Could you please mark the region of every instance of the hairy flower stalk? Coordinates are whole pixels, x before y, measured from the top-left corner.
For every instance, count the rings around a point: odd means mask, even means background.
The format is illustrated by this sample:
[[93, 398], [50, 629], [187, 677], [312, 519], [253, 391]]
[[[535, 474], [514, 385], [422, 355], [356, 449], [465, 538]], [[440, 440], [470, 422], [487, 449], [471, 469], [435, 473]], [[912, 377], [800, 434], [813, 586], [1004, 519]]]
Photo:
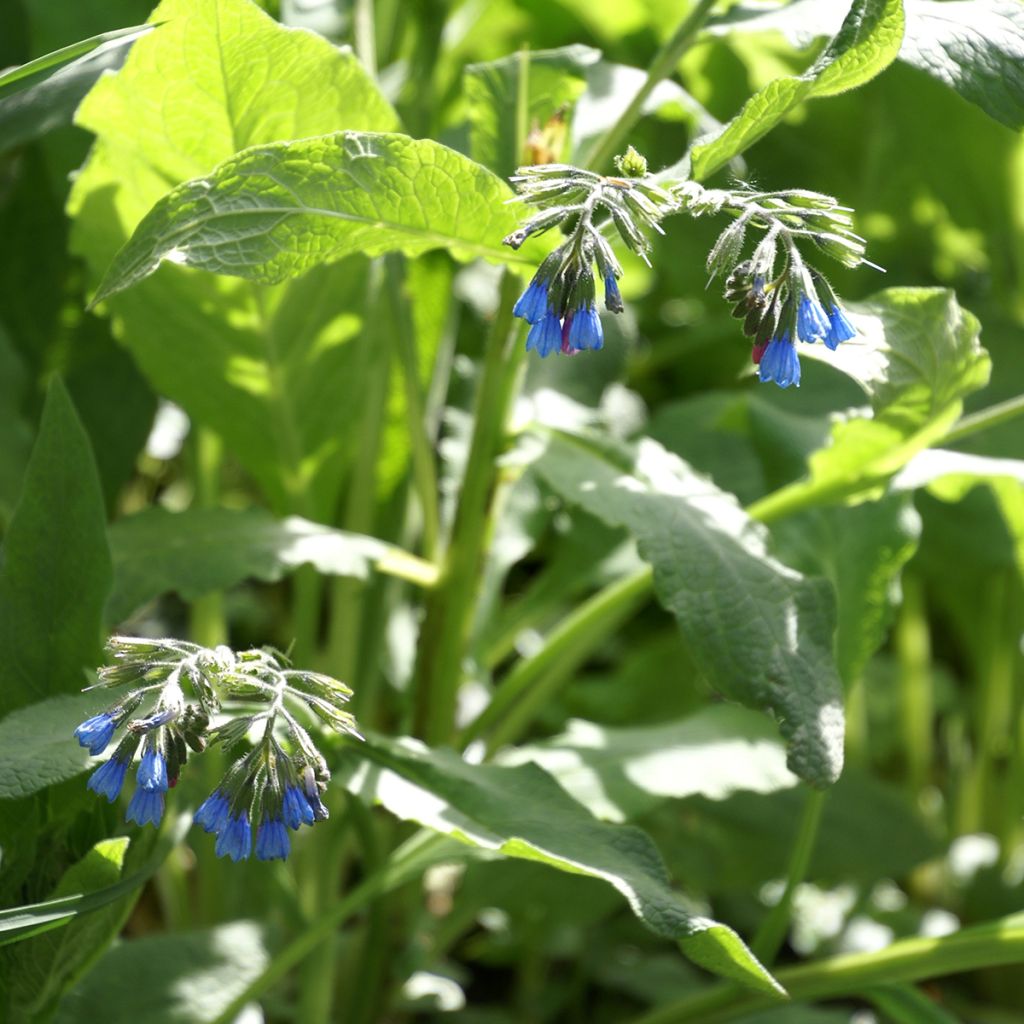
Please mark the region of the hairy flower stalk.
[[[559, 227], [567, 238], [544, 260], [515, 307], [514, 314], [530, 322], [526, 348], [544, 355], [602, 348], [603, 332], [595, 301], [595, 272], [603, 285], [606, 309], [616, 314], [624, 309], [617, 281], [623, 274], [606, 234], [613, 229], [627, 246], [649, 263], [649, 231], [663, 232], [661, 220], [680, 211], [695, 216], [725, 213], [735, 218], [719, 237], [706, 259], [710, 278], [725, 276], [724, 294], [752, 343], [752, 357], [762, 381], [773, 381], [783, 388], [801, 383], [797, 343], [821, 342], [831, 349], [854, 336], [854, 328], [823, 274], [806, 262], [797, 243], [807, 242], [847, 267], [874, 266], [865, 259], [865, 240], [854, 232], [851, 211], [834, 198], [806, 190], [758, 191], [743, 183], [734, 189], [707, 189], [692, 180], [657, 185], [647, 173], [646, 162], [632, 147], [616, 161], [623, 177], [608, 177], [561, 163], [521, 168], [511, 180], [519, 193], [516, 199], [539, 210], [503, 242], [518, 249], [528, 237]], [[749, 231], [763, 232], [748, 258], [743, 257]]]
[[123, 726], [124, 734], [110, 759], [98, 768], [88, 780], [88, 788], [112, 801], [118, 797], [134, 757], [141, 751], [135, 787], [125, 818], [140, 825], [161, 823], [167, 791], [175, 785], [190, 751], [201, 752], [213, 741], [231, 750], [246, 745], [216, 788], [195, 813], [195, 823], [216, 836], [216, 855], [242, 861], [254, 851], [259, 860], [285, 859], [290, 851], [289, 831], [328, 817], [321, 797], [331, 776], [325, 760], [298, 715], [318, 718], [333, 729], [359, 738], [352, 715], [343, 709], [352, 692], [343, 684], [323, 674], [293, 669], [281, 653], [265, 650], [233, 651], [223, 645], [212, 650], [179, 640], [112, 637], [106, 646], [115, 663], [99, 669], [97, 689], [130, 686], [127, 696], [109, 709], [84, 721], [74, 732], [80, 744], [95, 755], [101, 753]]

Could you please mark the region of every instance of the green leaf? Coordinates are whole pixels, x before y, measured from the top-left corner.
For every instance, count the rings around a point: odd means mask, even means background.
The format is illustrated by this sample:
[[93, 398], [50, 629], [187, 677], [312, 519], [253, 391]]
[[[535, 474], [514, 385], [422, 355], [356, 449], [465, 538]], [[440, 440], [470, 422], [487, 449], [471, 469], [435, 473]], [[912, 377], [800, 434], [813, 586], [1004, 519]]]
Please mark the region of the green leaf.
[[122, 943], [110, 950], [80, 984], [65, 997], [59, 1008], [54, 1024], [84, 1024], [102, 1019], [106, 1024], [203, 1024], [214, 1020], [267, 966], [270, 961], [261, 927], [252, 921], [237, 921], [214, 928], [147, 937]]
[[[600, 51], [580, 44], [557, 49], [529, 51], [488, 62], [468, 65], [464, 72], [464, 88], [470, 132], [470, 155], [477, 161], [503, 177], [510, 175], [525, 161], [525, 154], [516, 150], [519, 110], [520, 75], [526, 73], [526, 109], [523, 127], [528, 130], [535, 124], [542, 126], [559, 111], [572, 105], [585, 90], [587, 70], [600, 61]], [[561, 159], [565, 154], [555, 153]]]
[[170, 827], [165, 826], [150, 856], [142, 868], [131, 875], [101, 889], [58, 896], [43, 902], [0, 910], [0, 946], [20, 942], [53, 929], [66, 926], [79, 916], [93, 912], [107, 906], [128, 893], [140, 888], [156, 871], [170, 852], [183, 838], [192, 823], [192, 814], [183, 814]]
[[627, 527], [638, 540], [640, 555], [653, 566], [655, 590], [662, 604], [672, 612], [702, 674], [727, 698], [774, 715], [788, 744], [790, 770], [814, 785], [828, 786], [838, 778], [842, 765], [843, 721], [841, 687], [832, 652], [835, 612], [831, 589], [825, 580], [808, 578], [768, 556], [765, 530], [746, 516], [732, 495], [720, 490], [654, 441], [641, 440], [631, 465], [617, 466], [581, 442], [552, 435], [536, 468], [562, 497], [612, 525]]
[[895, 1024], [957, 1024], [957, 1018], [943, 1008], [911, 984], [893, 984], [866, 987], [863, 993], [864, 998], [883, 1014], [885, 1019]]
[[698, 795], [722, 800], [740, 789], [765, 794], [796, 785], [798, 780], [785, 768], [785, 755], [776, 732], [763, 716], [734, 705], [718, 704], [669, 724], [627, 728], [610, 728], [574, 718], [563, 735], [513, 749], [500, 757], [503, 764], [535, 763], [552, 775], [567, 792], [601, 819], [615, 821], [631, 820], [666, 800]]
[[102, 609], [109, 588], [111, 572], [106, 539], [104, 505], [90, 445], [62, 383], [55, 377], [49, 388], [37, 439], [26, 471], [22, 494], [5, 539], [0, 583], [0, 711], [9, 712], [53, 694], [79, 691], [85, 680], [84, 669], [98, 664]]
[[892, 488], [897, 491], [912, 490], [925, 486], [931, 494], [945, 502], [953, 503], [961, 501], [975, 487], [986, 486], [991, 490], [1002, 515], [1014, 546], [1017, 564], [1024, 578], [1024, 460], [993, 458], [934, 448], [916, 455], [892, 481]]
[[337, 530], [293, 516], [279, 521], [264, 509], [197, 509], [176, 513], [153, 507], [110, 526], [109, 537], [114, 565], [114, 585], [107, 607], [107, 621], [117, 623], [159, 594], [174, 591], [188, 602], [212, 591], [228, 588], [250, 577], [272, 583], [304, 564], [311, 564], [321, 573], [366, 579], [373, 569], [430, 584], [436, 576], [436, 568], [394, 546], [372, 537]]
[[[879, 496], [890, 478], [916, 454], [941, 439], [962, 412], [962, 399], [988, 382], [991, 361], [979, 342], [978, 319], [958, 305], [954, 293], [943, 289], [894, 288], [885, 291], [857, 307], [851, 316], [859, 335], [828, 354], [830, 363], [859, 382], [868, 394], [872, 408], [871, 418], [855, 415], [833, 425], [830, 443], [810, 457], [810, 476], [770, 496], [757, 508], [774, 510]], [[806, 346], [801, 354], [824, 360], [819, 346]]]
[[163, 261], [273, 284], [317, 266], [357, 253], [375, 257], [395, 250], [412, 256], [445, 247], [458, 259], [482, 257], [498, 262], [534, 265], [532, 254], [501, 246], [501, 238], [516, 227], [519, 216], [504, 204], [512, 192], [498, 177], [462, 155], [435, 142], [382, 133], [340, 132], [311, 139], [253, 147], [217, 166], [210, 174], [174, 189], [154, 206], [112, 263], [93, 300], [97, 304], [151, 275]]
[[965, 99], [977, 105], [996, 120], [1014, 130], [1024, 128], [1024, 8], [1018, 0], [958, 0], [940, 3], [933, 0], [905, 0], [907, 31], [899, 57], [954, 90]]
[[0, 75], [0, 152], [19, 146], [71, 122], [76, 107], [104, 71], [118, 68], [124, 60], [130, 47], [139, 37], [153, 29], [150, 25], [105, 33], [50, 54]]
[[[12, 1020], [48, 1020], [63, 992], [101, 956], [107, 945], [120, 929], [131, 906], [125, 902], [109, 904], [94, 914], [77, 918], [65, 928], [48, 932], [13, 947], [2, 960], [10, 997], [9, 1010]], [[100, 841], [77, 863], [64, 874], [53, 895], [56, 899], [71, 894], [96, 892], [116, 884], [121, 877], [129, 841], [128, 836]]]
[[758, 990], [777, 995], [782, 991], [730, 928], [694, 914], [672, 888], [656, 848], [645, 833], [634, 827], [601, 823], [571, 797], [544, 771], [532, 763], [515, 767], [469, 764], [450, 751], [431, 751], [414, 740], [397, 741], [375, 737], [358, 751], [373, 763], [363, 765], [348, 781], [350, 791], [381, 803], [401, 820], [412, 820], [474, 846], [549, 865], [560, 870], [602, 879], [622, 894], [641, 921], [658, 934], [678, 941], [684, 953], [701, 966]]
[[700, 140], [691, 148], [691, 174], [697, 180], [705, 179], [756, 142], [773, 128], [798, 104], [809, 99], [834, 95], [860, 86], [884, 70], [898, 55], [904, 31], [903, 0], [855, 0], [840, 30], [811, 68], [801, 75], [782, 77], [771, 82], [747, 101], [738, 115], [713, 137]]
[[[101, 79], [80, 107], [76, 122], [98, 136], [88, 161], [76, 178], [69, 201], [73, 251], [84, 258], [93, 287], [148, 209], [178, 183], [201, 176], [244, 147], [345, 129], [392, 130], [398, 126], [397, 116], [352, 54], [309, 32], [283, 28], [247, 0], [165, 0], [152, 15], [162, 27], [138, 41], [121, 71]], [[109, 304], [115, 336], [127, 347], [155, 390], [181, 405], [193, 420], [216, 431], [277, 507], [313, 516], [333, 513], [340, 477], [357, 439], [343, 429], [358, 389], [354, 356], [363, 321], [366, 289], [365, 260], [352, 260], [318, 270], [287, 286], [268, 288], [167, 267], [146, 283]]]
[[92, 693], [59, 696], [19, 709], [0, 720], [0, 748], [5, 752], [0, 767], [0, 799], [9, 800], [24, 797], [51, 785], [73, 777], [83, 771], [91, 761], [90, 753], [73, 738], [74, 729], [87, 718], [103, 709], [110, 701], [110, 697]]

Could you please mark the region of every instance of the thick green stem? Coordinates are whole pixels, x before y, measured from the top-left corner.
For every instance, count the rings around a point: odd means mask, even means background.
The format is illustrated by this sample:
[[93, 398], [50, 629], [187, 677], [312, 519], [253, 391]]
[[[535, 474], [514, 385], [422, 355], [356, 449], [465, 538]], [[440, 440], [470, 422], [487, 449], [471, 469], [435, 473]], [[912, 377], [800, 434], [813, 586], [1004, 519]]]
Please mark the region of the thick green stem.
[[518, 330], [512, 329], [512, 308], [519, 289], [518, 279], [507, 271], [503, 277], [498, 310], [488, 339], [474, 411], [474, 431], [442, 577], [431, 597], [421, 632], [417, 678], [415, 732], [433, 746], [451, 741], [454, 726], [457, 696], [475, 610], [475, 604], [488, 529], [488, 514], [496, 482], [495, 461], [500, 452], [522, 356]]
[[[795, 1002], [859, 995], [869, 985], [894, 982], [909, 982], [982, 968], [1020, 962], [1024, 957], [1024, 914], [1016, 914], [939, 938], [911, 938], [900, 940], [877, 952], [853, 954], [779, 970], [774, 974]], [[778, 1003], [769, 996], [751, 992], [727, 982], [635, 1019], [631, 1024], [682, 1024], [686, 1022], [720, 1024]]]
[[[218, 506], [220, 495], [220, 475], [223, 458], [223, 442], [219, 436], [206, 428], [200, 427], [196, 430], [194, 451], [195, 463], [195, 493], [194, 506], [200, 508], [212, 508]], [[204, 595], [193, 602], [190, 609], [190, 634], [193, 642], [212, 648], [227, 641], [227, 632], [223, 593], [219, 590]]]
[[716, 0], [699, 0], [655, 56], [648, 70], [646, 79], [629, 104], [619, 117], [594, 144], [587, 154], [583, 162], [585, 166], [598, 170], [605, 168], [641, 115], [643, 106], [657, 85], [673, 72], [682, 56], [690, 47], [707, 18]]
[[961, 418], [943, 439], [943, 444], [951, 444], [977, 433], [1024, 415], [1024, 394], [1023, 394]]
[[793, 899], [797, 886], [805, 879], [816, 841], [826, 794], [822, 791], [808, 790], [798, 833], [790, 854], [790, 861], [784, 890], [779, 901], [771, 910], [762, 923], [751, 945], [751, 949], [766, 967], [770, 967], [775, 958], [788, 930]]
[[355, 0], [355, 6], [353, 16], [353, 27], [354, 47], [357, 55], [370, 76], [376, 77], [377, 69], [375, 19], [375, 5], [374, 0]]
[[397, 342], [398, 363], [401, 369], [405, 395], [405, 417], [412, 449], [413, 480], [422, 518], [423, 552], [425, 558], [432, 560], [437, 558], [440, 532], [438, 501], [438, 487], [433, 447], [428, 431], [413, 327], [407, 298], [404, 292], [402, 264], [397, 256], [388, 256], [386, 260], [389, 291], [397, 324], [395, 335]]
[[894, 643], [898, 659], [902, 718], [903, 746], [908, 787], [916, 796], [927, 780], [934, 756], [932, 735], [934, 710], [932, 689], [930, 637], [921, 584], [914, 574], [907, 572], [902, 579], [902, 603], [894, 634]]
[[615, 630], [650, 598], [653, 587], [653, 571], [648, 565], [602, 589], [581, 605], [558, 625], [535, 655], [520, 661], [504, 679], [488, 706], [464, 732], [460, 743], [465, 744], [489, 731], [488, 750], [492, 751], [516, 739], [532, 720], [540, 706], [550, 699], [587, 657], [594, 646]]

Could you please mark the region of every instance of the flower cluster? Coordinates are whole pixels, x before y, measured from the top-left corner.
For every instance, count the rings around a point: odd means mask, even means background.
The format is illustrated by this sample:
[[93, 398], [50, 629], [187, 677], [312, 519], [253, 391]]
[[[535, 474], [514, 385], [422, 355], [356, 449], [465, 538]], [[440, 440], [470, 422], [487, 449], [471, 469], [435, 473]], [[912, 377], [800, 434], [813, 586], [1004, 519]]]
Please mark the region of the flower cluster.
[[[806, 263], [797, 245], [798, 238], [806, 240], [850, 268], [864, 263], [864, 239], [853, 232], [850, 212], [831, 197], [803, 190], [759, 193], [747, 187], [732, 191], [705, 189], [693, 182], [682, 182], [672, 190], [686, 210], [695, 215], [726, 210], [736, 218], [721, 234], [708, 256], [707, 266], [712, 279], [719, 273], [726, 273], [724, 297], [734, 304], [733, 315], [743, 320], [743, 332], [752, 339], [752, 358], [762, 382], [773, 381], [782, 388], [800, 384], [800, 364], [795, 342], [812, 343], [821, 341], [831, 350], [855, 336], [854, 328], [823, 274]], [[749, 226], [765, 231], [749, 259], [741, 260], [746, 232]]]
[[328, 817], [321, 796], [330, 777], [327, 764], [293, 710], [303, 708], [333, 728], [358, 737], [352, 716], [343, 708], [352, 691], [323, 674], [292, 669], [280, 653], [264, 650], [234, 651], [222, 646], [212, 650], [181, 641], [114, 637], [107, 644], [115, 663], [100, 669], [98, 687], [132, 686], [125, 699], [80, 724], [73, 735], [94, 755], [102, 754], [122, 726], [125, 732], [110, 758], [91, 775], [87, 787], [113, 802], [120, 793], [130, 766], [141, 748], [135, 788], [125, 818], [140, 825], [161, 823], [167, 790], [174, 787], [190, 750], [201, 753], [211, 741], [235, 748], [256, 731], [260, 736], [235, 763], [196, 813], [195, 820], [205, 831], [217, 834], [216, 854], [236, 860], [249, 858], [254, 846], [258, 860], [284, 859], [290, 851], [289, 831]]
[[527, 238], [556, 226], [567, 228], [567, 238], [544, 260], [514, 308], [514, 315], [530, 323], [526, 347], [544, 357], [557, 351], [566, 354], [603, 347], [603, 330], [596, 302], [596, 281], [603, 285], [605, 309], [615, 314], [624, 311], [618, 281], [623, 271], [603, 230], [612, 225], [628, 247], [647, 261], [651, 245], [641, 228], [661, 232], [660, 221], [677, 207], [673, 197], [649, 180], [643, 159], [632, 150], [618, 162], [624, 177], [608, 177], [559, 163], [520, 168], [512, 180], [519, 193], [517, 199], [540, 210], [503, 242], [517, 250]]
[[[865, 241], [852, 230], [851, 212], [834, 198], [806, 190], [758, 191], [744, 184], [732, 190], [708, 189], [691, 180], [654, 184], [643, 158], [631, 148], [617, 161], [622, 177], [608, 177], [561, 163], [520, 168], [513, 179], [520, 200], [539, 211], [503, 241], [517, 250], [530, 236], [558, 226], [567, 238], [543, 261], [513, 312], [530, 324], [526, 348], [544, 355], [602, 348], [603, 332], [595, 301], [596, 281], [603, 282], [606, 309], [616, 313], [624, 310], [618, 284], [622, 271], [604, 231], [611, 226], [631, 250], [647, 261], [651, 246], [644, 231], [662, 232], [661, 221], [670, 214], [685, 212], [693, 216], [724, 213], [734, 217], [708, 254], [707, 266], [712, 279], [720, 273], [726, 277], [725, 295], [744, 324], [760, 379], [786, 387], [800, 384], [800, 365], [795, 342], [822, 342], [831, 349], [854, 336], [853, 326], [824, 276], [804, 261], [797, 243], [805, 241], [849, 268], [865, 263]], [[765, 232], [749, 258], [743, 259], [744, 242], [749, 228]]]

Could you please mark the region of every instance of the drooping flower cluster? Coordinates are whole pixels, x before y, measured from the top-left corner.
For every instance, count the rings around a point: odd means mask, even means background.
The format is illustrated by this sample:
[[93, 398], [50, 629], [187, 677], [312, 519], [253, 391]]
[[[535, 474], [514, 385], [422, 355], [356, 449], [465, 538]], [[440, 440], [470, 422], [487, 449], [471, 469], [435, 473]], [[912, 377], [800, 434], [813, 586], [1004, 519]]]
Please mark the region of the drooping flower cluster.
[[[140, 825], [161, 823], [167, 790], [174, 787], [190, 750], [201, 753], [211, 741], [234, 749], [256, 731], [260, 737], [234, 762], [216, 789], [199, 808], [194, 819], [205, 831], [217, 834], [216, 853], [234, 860], [248, 859], [254, 847], [258, 860], [284, 859], [290, 851], [289, 831], [328, 817], [321, 796], [330, 777], [327, 764], [291, 707], [307, 710], [333, 728], [358, 737], [353, 718], [343, 707], [352, 693], [346, 686], [320, 673], [291, 669], [280, 653], [263, 650], [236, 652], [222, 646], [212, 650], [181, 641], [112, 637], [107, 646], [116, 663], [100, 669], [98, 687], [132, 686], [125, 699], [82, 723], [73, 734], [94, 756], [103, 752], [122, 726], [125, 732], [110, 758], [91, 775], [87, 787], [112, 802], [118, 797], [135, 756], [141, 750], [134, 791], [125, 818]], [[131, 717], [145, 705], [144, 715]]]
[[[617, 163], [624, 177], [607, 177], [561, 163], [521, 168], [512, 179], [519, 193], [517, 199], [540, 210], [503, 242], [517, 249], [532, 235], [559, 226], [567, 239], [543, 261], [513, 312], [530, 324], [526, 348], [544, 355], [602, 348], [603, 333], [595, 302], [596, 280], [603, 282], [606, 309], [618, 313], [624, 308], [617, 283], [623, 272], [603, 231], [611, 225], [630, 249], [647, 261], [651, 246], [643, 230], [662, 232], [661, 219], [682, 211], [695, 216], [725, 212], [734, 218], [713, 247], [706, 262], [712, 278], [721, 273], [726, 277], [725, 293], [753, 343], [752, 355], [761, 379], [786, 387], [800, 384], [800, 365], [795, 342], [822, 342], [831, 349], [854, 336], [853, 326], [824, 276], [804, 261], [797, 242], [808, 242], [849, 268], [864, 263], [865, 240], [853, 232], [850, 211], [831, 197], [805, 190], [757, 191], [744, 184], [734, 190], [708, 189], [689, 179], [658, 186], [647, 173], [646, 162], [632, 147]], [[750, 258], [742, 258], [748, 228], [765, 232]]]
[[624, 310], [618, 282], [623, 270], [602, 230], [612, 225], [627, 246], [647, 261], [650, 244], [640, 227], [661, 232], [660, 221], [677, 206], [671, 195], [648, 179], [645, 162], [633, 150], [618, 163], [624, 177], [608, 177], [560, 163], [521, 168], [512, 180], [519, 193], [517, 200], [539, 208], [539, 212], [503, 241], [516, 250], [531, 236], [557, 226], [568, 227], [567, 238], [541, 264], [529, 285], [514, 307], [514, 315], [530, 323], [526, 349], [537, 351], [542, 357], [559, 352], [566, 354], [603, 348], [603, 330], [596, 302], [596, 280], [603, 285], [605, 309], [616, 314]]
[[[855, 336], [854, 328], [823, 274], [806, 263], [797, 245], [797, 239], [810, 240], [823, 251], [850, 268], [864, 263], [864, 239], [854, 233], [848, 209], [839, 206], [834, 198], [807, 191], [757, 192], [745, 187], [732, 192], [705, 189], [693, 182], [682, 182], [673, 189], [685, 208], [694, 215], [725, 210], [735, 216], [735, 221], [723, 231], [708, 256], [707, 264], [712, 280], [718, 273], [726, 273], [724, 297], [734, 304], [733, 315], [743, 320], [743, 332], [752, 339], [752, 356], [762, 382], [773, 381], [782, 388], [800, 384], [800, 364], [795, 342], [812, 343], [821, 341], [831, 350]], [[747, 227], [754, 227], [765, 232], [749, 259], [741, 260]]]

